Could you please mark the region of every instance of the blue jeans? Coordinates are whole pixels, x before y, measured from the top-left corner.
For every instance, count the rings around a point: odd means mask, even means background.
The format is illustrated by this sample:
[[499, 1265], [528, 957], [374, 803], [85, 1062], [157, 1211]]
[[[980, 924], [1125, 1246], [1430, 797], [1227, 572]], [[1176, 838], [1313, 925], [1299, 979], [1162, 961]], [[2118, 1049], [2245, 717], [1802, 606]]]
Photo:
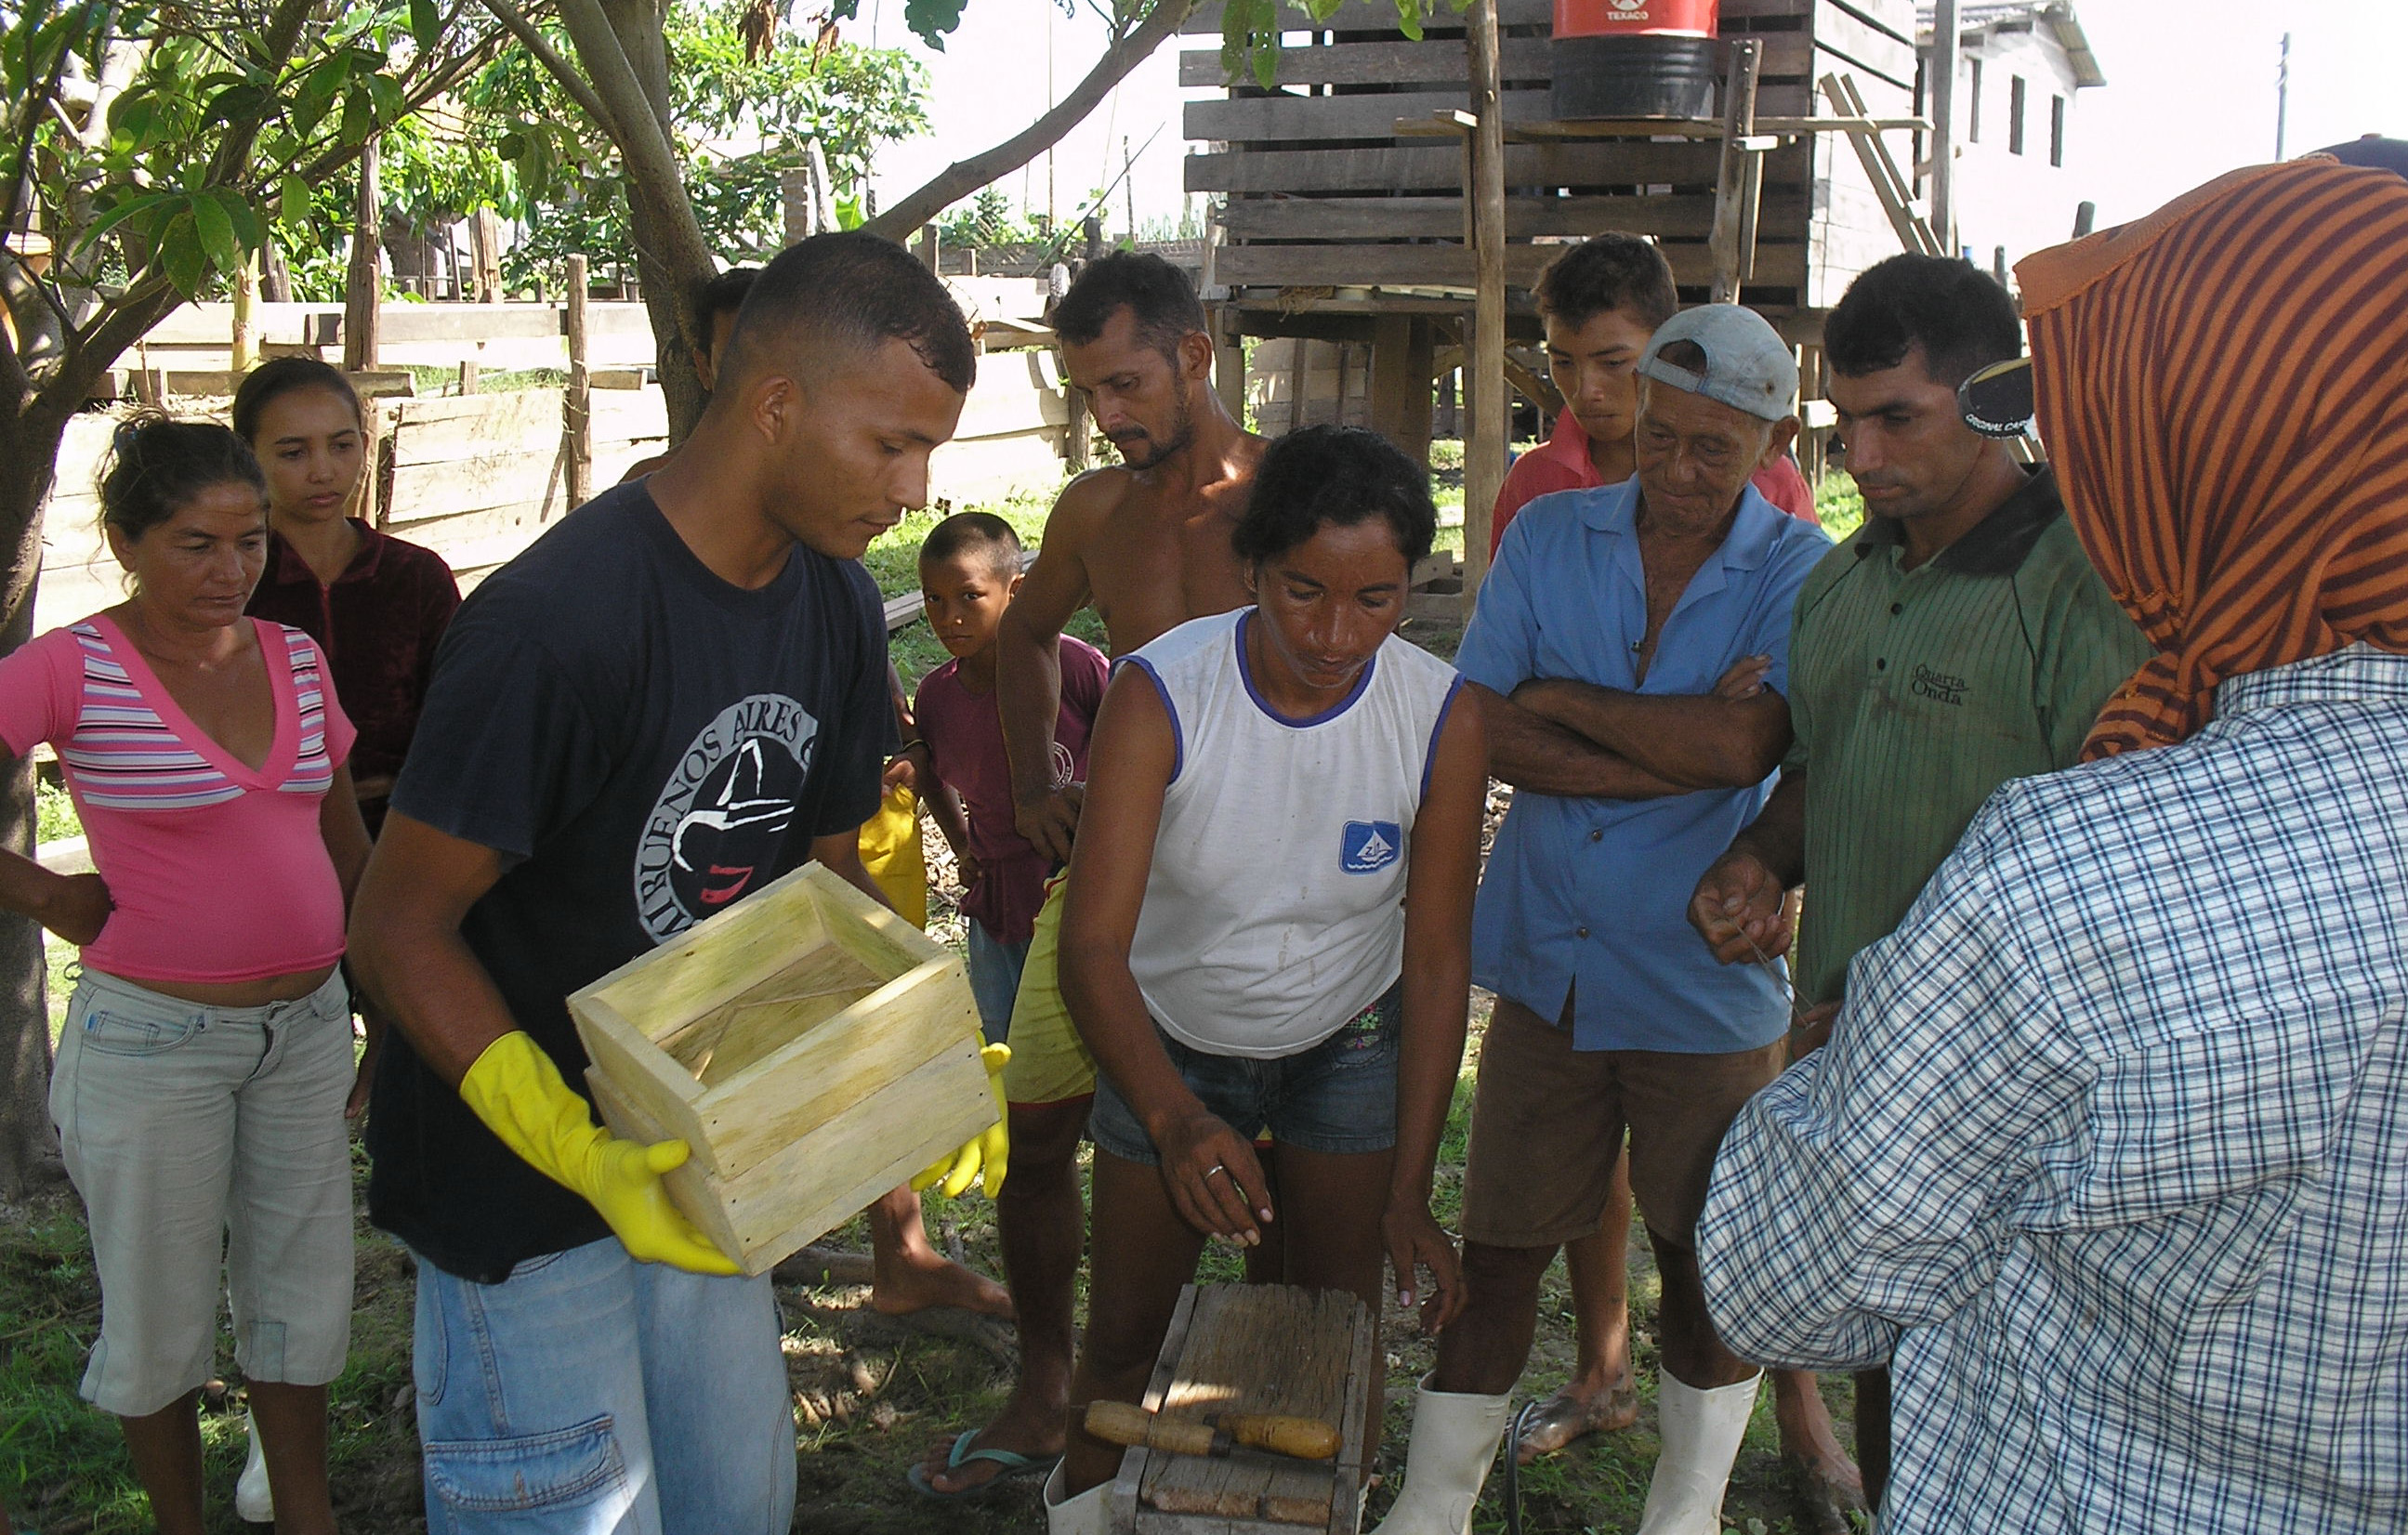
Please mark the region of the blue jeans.
[[968, 973], [984, 1039], [989, 1044], [1007, 1040], [1015, 1001], [1032, 939], [1010, 943], [994, 937], [975, 917], [965, 920], [968, 930]]
[[428, 1535], [786, 1535], [796, 1504], [796, 1442], [770, 1278], [710, 1277], [633, 1260], [615, 1238], [523, 1262], [502, 1284], [481, 1285], [418, 1263], [414, 1360]]
[[[1398, 985], [1326, 1039], [1294, 1054], [1269, 1058], [1221, 1055], [1196, 1049], [1157, 1029], [1157, 1037], [1183, 1082], [1207, 1110], [1251, 1141], [1267, 1127], [1277, 1143], [1336, 1155], [1383, 1152], [1395, 1144], [1398, 1069], [1401, 1051], [1401, 989]], [[1099, 1072], [1090, 1119], [1090, 1134], [1097, 1149], [1140, 1165], [1159, 1166], [1159, 1157], [1141, 1122], [1108, 1079]]]

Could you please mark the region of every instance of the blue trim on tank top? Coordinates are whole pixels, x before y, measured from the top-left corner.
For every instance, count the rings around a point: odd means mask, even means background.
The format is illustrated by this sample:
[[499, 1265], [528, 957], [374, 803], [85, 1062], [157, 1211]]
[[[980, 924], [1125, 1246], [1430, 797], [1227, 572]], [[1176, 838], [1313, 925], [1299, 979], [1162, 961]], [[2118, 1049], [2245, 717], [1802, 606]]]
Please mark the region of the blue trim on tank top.
[[1458, 672], [1453, 678], [1431, 729], [1426, 747], [1417, 804], [1426, 801], [1439, 750], [1440, 739], [1466, 681]]
[[1167, 686], [1153, 665], [1141, 655], [1132, 654], [1116, 659], [1112, 669], [1125, 666], [1136, 667], [1151, 681], [1169, 720], [1174, 739], [1174, 764], [1168, 782], [1176, 783], [1183, 768], [1184, 754], [1183, 729], [1177, 708]]
[[1249, 696], [1264, 716], [1284, 726], [1300, 729], [1318, 726], [1340, 716], [1357, 702], [1369, 687], [1376, 667], [1377, 653], [1368, 659], [1354, 684], [1344, 698], [1326, 710], [1302, 718], [1289, 718], [1276, 710], [1257, 689], [1248, 663], [1246, 641], [1247, 626], [1258, 610], [1250, 608], [1242, 611], [1232, 630], [1240, 676]]

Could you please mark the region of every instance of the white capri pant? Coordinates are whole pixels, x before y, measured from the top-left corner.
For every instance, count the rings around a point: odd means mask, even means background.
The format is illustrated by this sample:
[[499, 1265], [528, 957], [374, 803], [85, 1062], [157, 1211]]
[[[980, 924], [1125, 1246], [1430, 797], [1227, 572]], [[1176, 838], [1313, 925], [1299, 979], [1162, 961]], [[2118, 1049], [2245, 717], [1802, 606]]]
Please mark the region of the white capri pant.
[[85, 1204], [102, 1296], [102, 1327], [79, 1390], [100, 1409], [127, 1417], [157, 1413], [210, 1377], [222, 1262], [234, 1326], [236, 1360], [246, 1380], [308, 1385], [329, 1384], [344, 1364], [354, 1281], [349, 1137], [343, 1111], [355, 1070], [348, 992], [339, 969], [308, 997], [255, 1008], [215, 1008], [172, 998], [120, 978], [87, 970], [72, 997], [53, 1073], [49, 1105], [70, 1176]]

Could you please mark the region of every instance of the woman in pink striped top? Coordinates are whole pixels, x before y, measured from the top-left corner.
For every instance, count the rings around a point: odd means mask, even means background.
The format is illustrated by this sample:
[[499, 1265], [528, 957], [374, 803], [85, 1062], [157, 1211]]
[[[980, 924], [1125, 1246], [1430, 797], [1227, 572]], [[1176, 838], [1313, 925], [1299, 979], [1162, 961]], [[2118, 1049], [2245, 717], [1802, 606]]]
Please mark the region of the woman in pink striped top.
[[353, 737], [311, 640], [298, 630], [243, 616], [267, 547], [265, 482], [249, 448], [223, 426], [150, 416], [121, 427], [102, 486], [106, 537], [132, 581], [128, 601], [36, 638], [0, 661], [0, 745], [20, 757], [41, 740], [55, 745], [98, 872], [65, 876], [0, 850], [0, 903], [81, 946], [83, 963], [53, 1071], [50, 1104], [69, 1172], [86, 1204], [104, 1313], [81, 1391], [119, 1418], [161, 1531], [202, 1529], [201, 1455], [194, 1404], [212, 1358], [222, 1253], [240, 1365], [272, 1480], [280, 1530], [333, 1531], [324, 1459], [325, 1387], [344, 1363], [352, 1278], [348, 1136], [342, 1111], [354, 1076], [349, 998], [340, 971], [347, 905], [369, 848], [345, 765]]

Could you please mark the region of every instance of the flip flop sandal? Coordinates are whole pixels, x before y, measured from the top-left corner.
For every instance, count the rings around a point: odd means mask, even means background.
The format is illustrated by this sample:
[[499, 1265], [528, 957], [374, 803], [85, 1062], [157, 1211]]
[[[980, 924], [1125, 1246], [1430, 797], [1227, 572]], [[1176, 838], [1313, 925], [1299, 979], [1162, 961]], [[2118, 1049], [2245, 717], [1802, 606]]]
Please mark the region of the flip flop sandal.
[[984, 1482], [951, 1492], [934, 1487], [922, 1464], [915, 1463], [907, 1470], [907, 1482], [914, 1492], [936, 1500], [971, 1499], [1014, 1479], [1047, 1476], [1062, 1457], [1058, 1455], [1030, 1456], [996, 1448], [970, 1448], [979, 1430], [962, 1431], [948, 1453], [946, 1470], [951, 1472], [977, 1461], [994, 1462], [999, 1469], [996, 1474]]

